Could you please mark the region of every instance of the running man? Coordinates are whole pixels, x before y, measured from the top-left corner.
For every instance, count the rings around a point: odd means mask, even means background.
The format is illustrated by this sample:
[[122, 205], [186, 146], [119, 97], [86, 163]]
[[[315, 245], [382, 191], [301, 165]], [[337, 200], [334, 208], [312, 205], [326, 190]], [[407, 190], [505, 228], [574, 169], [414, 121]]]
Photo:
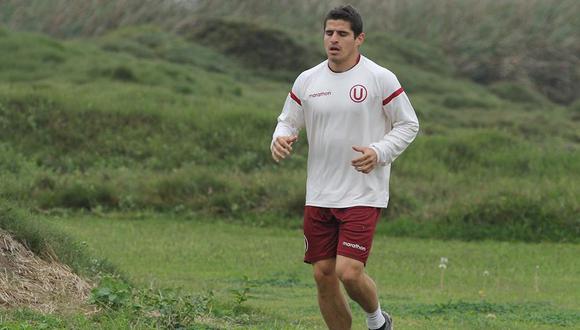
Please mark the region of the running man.
[[375, 284], [365, 271], [375, 229], [382, 208], [387, 208], [389, 196], [390, 165], [414, 139], [419, 129], [418, 119], [408, 98], [395, 75], [359, 53], [359, 48], [365, 39], [362, 18], [351, 5], [336, 7], [328, 13], [324, 22], [324, 45], [328, 59], [299, 75], [287, 97], [271, 142], [272, 156], [277, 163], [290, 155], [300, 129], [305, 128], [309, 145], [307, 172], [307, 186], [304, 216], [305, 262], [313, 265], [313, 274], [317, 286], [319, 307], [328, 328], [334, 330], [351, 329], [352, 317], [347, 301], [340, 289], [341, 282], [350, 297], [359, 304], [367, 314], [368, 329], [393, 329], [393, 322], [389, 314], [381, 309]]

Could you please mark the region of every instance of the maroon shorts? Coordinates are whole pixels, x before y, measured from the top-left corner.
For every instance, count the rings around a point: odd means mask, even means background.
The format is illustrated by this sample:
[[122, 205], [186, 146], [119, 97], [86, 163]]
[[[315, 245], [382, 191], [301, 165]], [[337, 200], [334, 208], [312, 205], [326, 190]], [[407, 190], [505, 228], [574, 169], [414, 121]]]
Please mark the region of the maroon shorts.
[[310, 206], [305, 206], [304, 219], [305, 253], [304, 262], [311, 263], [322, 260], [336, 257], [336, 255], [342, 255], [363, 262], [365, 265], [370, 252], [374, 232], [382, 209], [374, 207], [360, 206], [345, 208], [325, 208]]

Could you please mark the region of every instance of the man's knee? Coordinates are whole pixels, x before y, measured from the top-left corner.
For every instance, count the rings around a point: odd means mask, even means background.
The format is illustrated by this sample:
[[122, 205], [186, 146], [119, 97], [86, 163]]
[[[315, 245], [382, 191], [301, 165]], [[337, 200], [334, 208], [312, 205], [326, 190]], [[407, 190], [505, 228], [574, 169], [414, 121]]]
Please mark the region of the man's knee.
[[314, 264], [313, 276], [318, 286], [323, 286], [332, 282], [336, 281], [335, 263], [333, 258], [330, 260], [325, 260], [319, 261]]
[[336, 269], [336, 273], [341, 282], [346, 286], [350, 284], [359, 282], [364, 274], [364, 265], [360, 262], [350, 259], [352, 260], [344, 260], [344, 262], [337, 263]]

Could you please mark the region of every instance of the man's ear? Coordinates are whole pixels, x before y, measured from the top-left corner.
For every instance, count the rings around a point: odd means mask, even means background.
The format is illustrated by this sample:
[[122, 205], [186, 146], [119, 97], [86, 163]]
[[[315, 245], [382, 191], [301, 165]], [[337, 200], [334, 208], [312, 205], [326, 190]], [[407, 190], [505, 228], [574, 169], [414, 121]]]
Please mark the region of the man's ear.
[[362, 32], [355, 38], [355, 42], [357, 46], [361, 46], [364, 42], [365, 38], [365, 34], [366, 33]]

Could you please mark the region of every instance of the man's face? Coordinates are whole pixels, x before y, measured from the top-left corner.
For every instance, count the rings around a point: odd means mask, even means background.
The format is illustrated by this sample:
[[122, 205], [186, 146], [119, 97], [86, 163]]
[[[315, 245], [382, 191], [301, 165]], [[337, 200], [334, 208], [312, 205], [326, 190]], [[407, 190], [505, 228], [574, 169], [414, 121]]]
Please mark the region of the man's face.
[[326, 22], [324, 34], [324, 45], [329, 60], [336, 63], [341, 63], [349, 59], [353, 56], [357, 55], [357, 50], [364, 40], [364, 33], [361, 33], [356, 39], [350, 23], [350, 22], [338, 19], [340, 20], [327, 20]]

